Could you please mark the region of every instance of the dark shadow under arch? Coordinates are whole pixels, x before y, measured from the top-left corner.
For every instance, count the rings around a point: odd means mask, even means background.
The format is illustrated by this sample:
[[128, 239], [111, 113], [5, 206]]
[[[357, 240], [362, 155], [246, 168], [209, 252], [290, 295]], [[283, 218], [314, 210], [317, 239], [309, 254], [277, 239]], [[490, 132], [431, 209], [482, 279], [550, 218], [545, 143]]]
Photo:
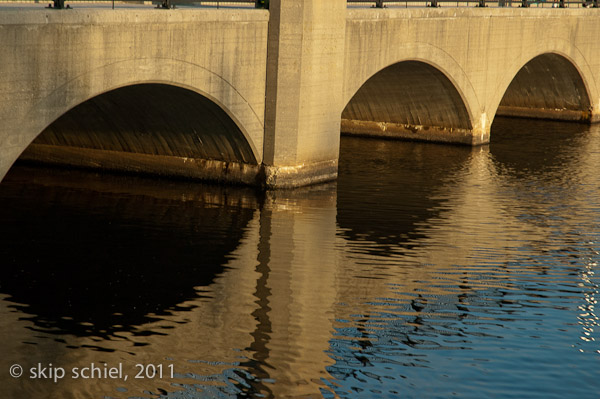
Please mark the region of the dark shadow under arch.
[[414, 126], [433, 127], [449, 130], [455, 129], [468, 130], [472, 128], [471, 122], [463, 100], [454, 85], [443, 72], [432, 66], [423, 62], [415, 61], [404, 61], [387, 67], [368, 79], [349, 102], [343, 111], [342, 120], [382, 122], [400, 125], [407, 127]]
[[82, 103], [70, 110], [45, 129], [35, 140], [33, 144], [40, 144], [132, 153], [236, 162], [256, 164], [257, 162], [251, 146], [241, 130], [226, 112], [211, 100], [193, 91], [174, 86], [162, 84], [137, 84], [116, 89], [97, 96]]
[[546, 53], [532, 59], [521, 68], [508, 87], [497, 111], [497, 115], [547, 119], [569, 120], [576, 121], [590, 121], [591, 115], [591, 105], [586, 86], [581, 75], [573, 63], [563, 56], [553, 53]]

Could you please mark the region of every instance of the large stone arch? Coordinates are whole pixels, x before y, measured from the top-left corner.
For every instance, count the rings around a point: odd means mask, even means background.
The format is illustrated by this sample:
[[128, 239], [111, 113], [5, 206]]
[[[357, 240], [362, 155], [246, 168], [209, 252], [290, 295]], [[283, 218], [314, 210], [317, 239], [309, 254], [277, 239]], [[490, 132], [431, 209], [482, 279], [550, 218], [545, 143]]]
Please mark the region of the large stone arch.
[[519, 57], [508, 64], [490, 100], [488, 110], [494, 110], [492, 117], [497, 114], [548, 119], [567, 120], [586, 122], [597, 122], [600, 103], [599, 93], [592, 69], [583, 53], [572, 43], [562, 39], [551, 38], [542, 40], [542, 45], [525, 47]]
[[[347, 54], [344, 84], [344, 114], [349, 115], [356, 115], [357, 107], [350, 114], [348, 107], [357, 96], [362, 97], [363, 113], [367, 113], [367, 98], [376, 96], [378, 88], [388, 92], [386, 96], [392, 95], [403, 88], [414, 95], [402, 104], [395, 103], [404, 109], [405, 116], [398, 118], [398, 109], [388, 108], [387, 113], [396, 113], [396, 117], [377, 121], [378, 125], [369, 124], [368, 129], [388, 130], [382, 136], [395, 136], [394, 129], [388, 122], [403, 126], [408, 132], [398, 136], [402, 138], [475, 144], [487, 141], [489, 124], [481, 111], [480, 102], [470, 81], [462, 67], [450, 54], [439, 48], [425, 43], [417, 43], [391, 45], [384, 55], [371, 60], [352, 60], [352, 51]], [[428, 99], [433, 101], [440, 107], [430, 107], [431, 103], [427, 103]], [[377, 112], [367, 118], [375, 119]], [[364, 65], [355, 65], [360, 61]], [[343, 120], [342, 129], [346, 127]], [[413, 105], [407, 104], [413, 100]], [[398, 77], [394, 81], [392, 76]], [[423, 82], [427, 88], [423, 89]]]
[[61, 116], [43, 131], [32, 143], [37, 144], [142, 154], [219, 160], [226, 162], [238, 162], [256, 164], [255, 155], [247, 139], [235, 123], [219, 105], [194, 91], [167, 84], [146, 83], [126, 86], [103, 93], [76, 106]]
[[12, 164], [43, 130], [69, 111], [91, 99], [125, 87], [148, 84], [173, 86], [193, 92], [213, 103], [231, 119], [246, 140], [253, 156], [252, 164], [262, 163], [264, 104], [252, 103], [229, 82], [218, 74], [196, 64], [174, 59], [151, 58], [125, 60], [107, 64], [82, 72], [71, 78], [55, 82], [54, 86], [43, 92], [33, 94], [33, 101], [19, 105], [24, 111], [19, 122], [10, 127], [10, 136], [18, 138], [11, 151], [6, 152], [12, 159], [4, 159], [0, 175], [3, 177]]

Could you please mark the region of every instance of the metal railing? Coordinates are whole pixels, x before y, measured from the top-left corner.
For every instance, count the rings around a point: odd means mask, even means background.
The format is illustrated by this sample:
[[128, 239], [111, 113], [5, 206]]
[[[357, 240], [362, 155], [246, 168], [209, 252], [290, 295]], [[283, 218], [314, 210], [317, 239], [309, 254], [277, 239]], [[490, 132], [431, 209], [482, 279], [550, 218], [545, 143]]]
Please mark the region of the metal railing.
[[473, 4], [478, 7], [487, 7], [490, 5], [494, 5], [498, 7], [512, 7], [517, 6], [526, 8], [534, 5], [539, 7], [566, 8], [572, 6], [590, 8], [588, 7], [599, 8], [599, 0], [509, 0], [405, 0], [401, 1], [395, 0], [347, 0], [347, 3], [356, 3], [371, 4], [373, 8], [384, 8], [390, 5], [407, 7], [410, 5], [415, 6], [424, 4], [429, 7], [441, 7], [442, 5], [459, 6], [459, 4], [469, 6]]
[[[186, 4], [209, 5], [215, 5], [218, 9], [222, 3], [227, 4], [254, 4], [255, 8], [264, 8], [268, 9], [269, 5], [269, 0], [207, 0], [205, 1], [199, 0], [184, 2], [176, 1], [177, 4]], [[174, 8], [175, 6], [171, 0], [162, 0], [162, 4], [160, 4], [158, 8]]]
[[[169, 9], [176, 8], [176, 5], [203, 5], [216, 6], [217, 9], [222, 5], [226, 4], [231, 5], [254, 5], [255, 8], [268, 8], [269, 4], [269, 0], [149, 0], [153, 3], [158, 3], [156, 8]], [[65, 6], [65, 1], [68, 1], [69, 3], [86, 2], [86, 0], [52, 0], [48, 8], [61, 9], [70, 8], [69, 5]], [[144, 3], [147, 1], [139, 0], [116, 0], [117, 3], [124, 3], [135, 4]], [[113, 7], [114, 9], [115, 0], [93, 0], [91, 1], [108, 3], [112, 2]]]
[[[417, 7], [421, 6], [434, 7], [450, 6], [454, 7], [467, 6], [486, 7], [490, 6], [505, 7], [548, 7], [557, 8], [580, 7], [587, 7], [598, 8], [600, 0], [400, 0], [346, 0], [349, 5], [357, 4], [371, 5], [372, 8], [401, 7]], [[192, 5], [215, 6], [218, 8], [222, 5], [245, 5], [268, 9], [269, 7], [269, 0], [153, 0], [153, 3], [158, 3], [157, 8], [169, 9], [173, 8], [177, 5]], [[52, 2], [48, 8], [60, 9], [65, 8], [65, 1], [71, 3], [84, 2], [87, 0], [48, 0]], [[119, 3], [142, 3], [143, 1], [137, 0], [100, 0], [100, 2], [108, 3], [112, 2], [114, 8], [115, 1]], [[0, 2], [13, 2], [10, 0], [6, 1], [0, 0]]]

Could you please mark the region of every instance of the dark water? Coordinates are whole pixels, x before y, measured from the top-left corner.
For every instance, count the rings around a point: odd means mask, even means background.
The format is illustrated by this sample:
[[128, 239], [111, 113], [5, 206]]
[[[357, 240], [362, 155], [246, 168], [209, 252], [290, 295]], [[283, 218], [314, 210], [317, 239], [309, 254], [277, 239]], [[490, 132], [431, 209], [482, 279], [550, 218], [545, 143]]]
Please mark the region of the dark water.
[[[401, 397], [526, 398], [596, 398], [600, 391], [600, 337], [596, 307], [600, 278], [595, 274], [600, 256], [600, 127], [498, 119], [492, 130], [492, 145], [474, 149], [439, 145], [343, 138], [341, 148], [340, 178], [336, 183], [297, 190], [258, 194], [254, 190], [16, 166], [0, 186], [0, 354], [0, 398], [206, 398], [256, 397], [393, 398]], [[91, 366], [122, 367], [120, 378], [71, 378], [73, 368]], [[60, 367], [67, 373], [62, 379], [30, 378], [37, 367]], [[164, 368], [162, 377], [135, 379], [138, 364]], [[19, 363], [25, 371], [21, 378], [11, 378], [8, 368]]]

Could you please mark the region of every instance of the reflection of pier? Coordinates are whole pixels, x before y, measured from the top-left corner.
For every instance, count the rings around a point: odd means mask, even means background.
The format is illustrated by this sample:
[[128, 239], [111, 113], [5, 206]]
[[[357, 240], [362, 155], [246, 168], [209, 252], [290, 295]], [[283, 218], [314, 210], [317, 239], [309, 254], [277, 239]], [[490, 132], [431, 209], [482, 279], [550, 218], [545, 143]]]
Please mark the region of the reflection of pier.
[[[573, 208], [597, 195], [596, 191], [572, 184], [561, 170], [568, 170], [574, 181], [598, 181], [598, 176], [577, 176], [598, 164], [598, 129], [582, 134], [575, 131], [559, 146], [554, 145], [552, 155], [531, 164], [529, 158], [512, 156], [511, 147], [519, 144], [519, 137], [502, 137], [497, 144], [473, 150], [444, 148], [444, 157], [453, 167], [445, 169], [436, 179], [435, 188], [418, 208], [417, 199], [406, 194], [406, 185], [387, 185], [389, 191], [376, 193], [379, 203], [391, 205], [395, 199], [407, 199], [417, 218], [401, 225], [404, 237], [391, 237], [391, 227], [374, 218], [349, 219], [345, 209], [351, 201], [358, 210], [371, 199], [359, 196], [346, 197], [344, 175], [336, 185], [309, 188], [301, 191], [269, 193], [264, 200], [254, 200], [252, 194], [228, 190], [196, 197], [212, 199], [195, 203], [211, 214], [211, 204], [218, 205], [214, 221], [231, 220], [232, 241], [223, 247], [206, 246], [194, 254], [199, 263], [212, 252], [216, 269], [209, 280], [196, 279], [195, 272], [184, 276], [182, 287], [187, 298], [155, 310], [143, 309], [144, 319], [111, 335], [111, 340], [99, 339], [101, 332], [71, 336], [64, 342], [53, 342], [52, 335], [35, 325], [35, 319], [18, 319], [20, 313], [10, 313], [6, 300], [0, 302], [2, 330], [6, 338], [0, 345], [9, 362], [28, 362], [31, 358], [66, 366], [101, 360], [108, 363], [155, 363], [171, 352], [179, 376], [174, 381], [183, 387], [172, 387], [169, 380], [151, 382], [131, 381], [124, 383], [96, 381], [96, 389], [114, 393], [115, 387], [124, 386], [133, 394], [142, 390], [217, 389], [224, 386], [281, 397], [289, 394], [290, 385], [298, 396], [316, 394], [330, 376], [327, 369], [335, 363], [331, 356], [345, 356], [330, 345], [342, 320], [366, 317], [377, 306], [367, 304], [379, 299], [395, 298], [409, 315], [417, 316], [423, 307], [442, 297], [446, 306], [455, 306], [465, 295], [476, 296], [478, 290], [491, 288], [480, 285], [465, 267], [486, 258], [486, 253], [501, 254], [506, 262], [519, 261], [518, 247], [535, 246], [547, 251], [560, 250], [561, 241], [553, 239], [553, 218], [533, 220], [526, 215], [546, 214], [554, 195]], [[538, 203], [524, 203], [515, 196], [527, 172], [559, 191], [547, 191]], [[59, 385], [12, 381], [5, 385], [16, 390], [55, 390], [76, 393], [92, 389], [78, 381], [66, 381]], [[411, 172], [397, 171], [399, 179], [409, 180], [412, 174], [417, 181], [419, 170], [440, 156], [438, 147], [412, 146], [424, 163]], [[462, 284], [450, 290], [435, 290], [430, 283], [442, 273], [461, 273]], [[412, 148], [399, 143], [384, 143], [372, 160], [375, 165], [400, 148]], [[593, 222], [586, 213], [556, 211], [561, 218], [571, 218], [570, 223], [586, 226]], [[361, 250], [361, 241], [381, 242], [388, 250], [376, 253]], [[105, 351], [71, 350], [67, 347], [102, 347]], [[152, 194], [156, 197], [167, 196], [176, 204], [175, 187], [172, 194]], [[139, 284], [131, 291], [138, 294], [146, 288]], [[22, 312], [39, 312], [32, 304]], [[142, 352], [136, 349], [135, 343], [145, 345]], [[548, 153], [540, 142], [539, 153]], [[199, 218], [192, 225], [203, 228]], [[483, 261], [479, 273], [486, 273]], [[426, 303], [417, 293], [429, 297]], [[342, 148], [352, 149], [351, 141]]]

